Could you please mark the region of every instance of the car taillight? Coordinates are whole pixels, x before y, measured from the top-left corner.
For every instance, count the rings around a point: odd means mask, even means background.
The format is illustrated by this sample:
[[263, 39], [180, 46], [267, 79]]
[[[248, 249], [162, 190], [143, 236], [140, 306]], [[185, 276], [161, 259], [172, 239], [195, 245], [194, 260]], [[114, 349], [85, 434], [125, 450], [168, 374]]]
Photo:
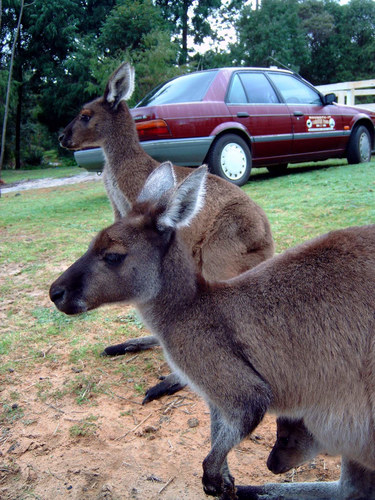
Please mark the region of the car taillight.
[[171, 136], [167, 123], [163, 120], [159, 119], [154, 119], [156, 120], [152, 120], [136, 123], [136, 127], [140, 140], [148, 140], [166, 138]]

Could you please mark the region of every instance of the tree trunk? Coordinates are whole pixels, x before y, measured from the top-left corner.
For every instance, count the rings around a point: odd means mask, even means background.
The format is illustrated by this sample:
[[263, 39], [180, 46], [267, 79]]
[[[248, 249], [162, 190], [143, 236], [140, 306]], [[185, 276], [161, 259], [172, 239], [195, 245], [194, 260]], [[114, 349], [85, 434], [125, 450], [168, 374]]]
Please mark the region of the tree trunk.
[[8, 119], [9, 105], [11, 86], [12, 80], [12, 76], [14, 61], [16, 47], [19, 34], [24, 5], [24, 0], [21, 0], [20, 9], [17, 26], [14, 36], [12, 47], [10, 63], [9, 71], [7, 88], [5, 105], [4, 110], [4, 114], [2, 136], [1, 142], [0, 159], [0, 178], [3, 165], [6, 134], [7, 120]]
[[185, 0], [183, 4], [183, 12], [181, 17], [182, 27], [182, 48], [181, 53], [179, 59], [179, 65], [183, 65], [186, 64], [187, 60], [188, 52], [187, 46], [188, 28], [188, 16], [189, 2]]
[[15, 139], [15, 169], [17, 170], [21, 168], [21, 124], [22, 114], [23, 94], [22, 71], [21, 69], [21, 78], [20, 83], [17, 90], [17, 101], [16, 116]]

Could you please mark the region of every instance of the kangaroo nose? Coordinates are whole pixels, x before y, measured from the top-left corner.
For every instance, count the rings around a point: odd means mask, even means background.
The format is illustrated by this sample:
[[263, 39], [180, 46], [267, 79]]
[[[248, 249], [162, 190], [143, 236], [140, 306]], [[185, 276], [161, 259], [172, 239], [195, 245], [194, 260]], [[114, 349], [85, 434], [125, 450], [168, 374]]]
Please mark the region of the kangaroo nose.
[[61, 287], [51, 287], [50, 292], [50, 298], [56, 305], [56, 303], [61, 301], [63, 298], [65, 294], [65, 289]]
[[60, 135], [59, 135], [58, 139], [60, 143], [62, 142], [65, 136], [66, 135], [62, 134]]

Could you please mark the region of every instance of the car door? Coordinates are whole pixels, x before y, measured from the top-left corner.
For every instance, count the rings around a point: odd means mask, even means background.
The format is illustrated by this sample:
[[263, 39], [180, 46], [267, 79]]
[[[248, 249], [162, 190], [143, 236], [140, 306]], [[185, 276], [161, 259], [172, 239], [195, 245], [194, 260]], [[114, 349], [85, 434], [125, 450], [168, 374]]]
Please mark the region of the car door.
[[226, 102], [229, 112], [233, 120], [245, 126], [251, 138], [253, 158], [255, 164], [259, 161], [268, 159], [283, 161], [283, 158], [290, 155], [292, 150], [292, 125], [289, 108], [286, 104], [281, 102], [272, 86], [263, 72], [251, 71], [238, 71], [233, 76], [227, 93]]
[[301, 154], [310, 155], [311, 157], [320, 156], [325, 152], [342, 151], [345, 147], [345, 136], [343, 128], [343, 121], [340, 112], [334, 104], [324, 105], [321, 96], [318, 91], [294, 75], [280, 72], [270, 72], [269, 76], [289, 108], [292, 120], [294, 137], [293, 144], [293, 154], [297, 155]]

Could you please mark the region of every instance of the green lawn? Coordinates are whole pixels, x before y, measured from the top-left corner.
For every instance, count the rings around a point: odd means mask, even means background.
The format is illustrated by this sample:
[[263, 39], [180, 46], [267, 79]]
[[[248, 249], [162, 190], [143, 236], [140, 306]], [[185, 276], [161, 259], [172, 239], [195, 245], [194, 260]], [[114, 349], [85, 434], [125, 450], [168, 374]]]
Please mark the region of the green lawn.
[[353, 225], [363, 225], [375, 222], [375, 157], [371, 163], [356, 165], [347, 165], [346, 161], [332, 161], [291, 166], [287, 169], [287, 174], [279, 177], [270, 177], [265, 169], [253, 170], [251, 181], [244, 188], [245, 192], [262, 206], [270, 220], [278, 252], [305, 240], [333, 229], [341, 228]]
[[[58, 354], [52, 350], [50, 355], [40, 358], [39, 353], [51, 343], [62, 341], [70, 353], [78, 348], [78, 354], [90, 359], [95, 367], [98, 351], [107, 344], [120, 342], [127, 335], [133, 335], [134, 323], [125, 321], [118, 307], [106, 307], [80, 317], [69, 318], [57, 312], [48, 299], [48, 289], [51, 283], [64, 269], [84, 252], [93, 236], [103, 227], [112, 222], [112, 212], [102, 182], [95, 182], [5, 194], [0, 199], [0, 264], [2, 271], [0, 275], [0, 322], [2, 329], [0, 340], [0, 354], [4, 355], [1, 371], [14, 364], [15, 359], [25, 356], [30, 360], [24, 363], [26, 367], [35, 362], [46, 362], [51, 357], [58, 361]], [[290, 167], [286, 175], [271, 177], [265, 169], [254, 170], [250, 181], [243, 189], [264, 209], [270, 220], [278, 253], [286, 248], [334, 228], [375, 223], [375, 163], [356, 165], [347, 165], [343, 162], [330, 162], [325, 164]], [[69, 357], [69, 362], [74, 364], [76, 358]]]

